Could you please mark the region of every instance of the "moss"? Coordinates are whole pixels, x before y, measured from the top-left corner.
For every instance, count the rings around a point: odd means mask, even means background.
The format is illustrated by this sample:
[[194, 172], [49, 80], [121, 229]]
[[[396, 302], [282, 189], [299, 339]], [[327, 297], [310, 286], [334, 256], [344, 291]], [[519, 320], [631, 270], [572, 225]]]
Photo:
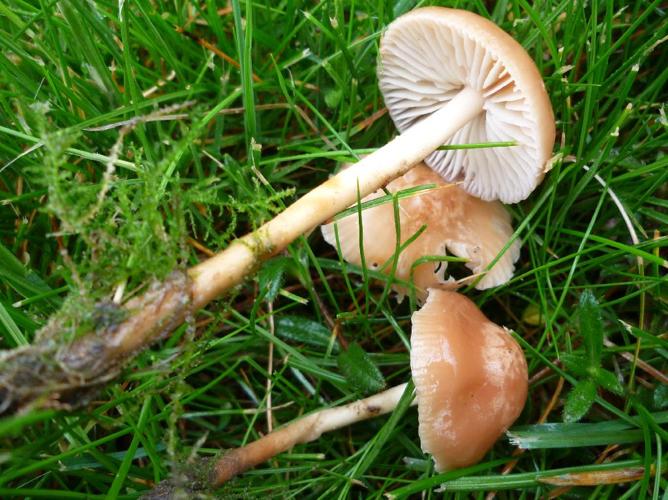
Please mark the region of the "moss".
[[[77, 129], [53, 130], [48, 106], [25, 106], [21, 109], [26, 118], [40, 134], [42, 161], [29, 168], [33, 181], [46, 189], [48, 196], [43, 210], [53, 217], [53, 232], [58, 238], [63, 265], [69, 271], [62, 274], [73, 290], [69, 302], [84, 302], [83, 307], [89, 309], [92, 304], [109, 297], [120, 285], [131, 290], [152, 279], [162, 279], [186, 262], [187, 246], [186, 215], [188, 210], [183, 203], [182, 187], [177, 175], [165, 188], [163, 180], [169, 167], [169, 158], [152, 162], [144, 158], [141, 150], [124, 151], [123, 144], [135, 125], [121, 128], [115, 143], [108, 153], [101, 169], [89, 168], [68, 154], [68, 149], [81, 135]], [[116, 161], [120, 155], [132, 157], [136, 168], [126, 167], [121, 177]]]

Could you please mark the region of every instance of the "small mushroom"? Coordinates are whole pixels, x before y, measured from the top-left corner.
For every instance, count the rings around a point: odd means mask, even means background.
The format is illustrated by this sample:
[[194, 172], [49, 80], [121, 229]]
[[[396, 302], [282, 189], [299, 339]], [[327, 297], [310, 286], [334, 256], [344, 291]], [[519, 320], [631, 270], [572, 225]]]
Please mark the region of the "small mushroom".
[[464, 467], [475, 463], [481, 459], [499, 437], [519, 416], [524, 406], [528, 390], [528, 373], [526, 361], [521, 348], [505, 328], [499, 326], [487, 319], [471, 300], [456, 292], [431, 290], [424, 306], [412, 316], [411, 355], [411, 367], [419, 413], [419, 432], [422, 449], [433, 456], [437, 470], [441, 471]]
[[[521, 348], [507, 331], [488, 320], [471, 300], [455, 292], [431, 290], [426, 303], [412, 318], [411, 351], [411, 369], [416, 391], [414, 403], [418, 406], [419, 432], [423, 450], [433, 456], [438, 471], [464, 467], [478, 462], [520, 414], [527, 396], [527, 366]], [[342, 406], [319, 410], [278, 429], [247, 445], [227, 452], [212, 466], [212, 486], [219, 486], [235, 476], [299, 444], [317, 440], [323, 433], [393, 411], [406, 389], [407, 384], [401, 384], [373, 396]]]
[[[435, 288], [448, 283], [445, 279], [447, 261], [415, 264], [421, 257], [445, 255], [446, 249], [456, 256], [468, 259], [466, 265], [475, 275], [484, 274], [476, 284], [476, 288], [485, 289], [501, 285], [512, 277], [520, 249], [520, 241], [514, 241], [491, 269], [487, 268], [508, 243], [513, 233], [509, 215], [500, 202], [483, 201], [468, 194], [457, 186], [448, 184], [424, 164], [420, 164], [386, 186], [386, 190], [393, 193], [419, 186], [432, 185], [437, 187], [399, 200], [400, 241], [402, 245], [413, 239], [401, 252], [397, 261], [395, 277], [403, 281], [412, 280], [417, 289], [417, 298], [424, 298], [427, 288]], [[366, 266], [389, 274], [392, 270], [391, 260], [397, 248], [394, 210], [393, 203], [388, 203], [361, 210], [363, 233], [363, 247]], [[324, 240], [337, 248], [337, 239], [343, 257], [349, 262], [362, 265], [358, 214], [353, 214], [321, 227]], [[362, 200], [367, 201], [383, 196], [384, 192], [380, 190]], [[401, 296], [407, 292], [403, 286], [394, 286]], [[415, 238], [422, 225], [427, 227]]]

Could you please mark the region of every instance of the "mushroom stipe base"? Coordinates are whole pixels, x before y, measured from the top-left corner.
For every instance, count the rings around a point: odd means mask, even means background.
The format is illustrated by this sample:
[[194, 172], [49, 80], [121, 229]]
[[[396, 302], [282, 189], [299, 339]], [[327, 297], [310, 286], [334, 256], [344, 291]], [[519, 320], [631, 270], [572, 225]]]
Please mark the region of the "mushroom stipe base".
[[33, 344], [2, 353], [0, 357], [0, 415], [13, 413], [33, 407], [42, 407], [69, 410], [90, 404], [99, 388], [117, 376], [127, 362], [148, 343], [165, 337], [186, 320], [192, 311], [191, 282], [186, 273], [174, 273], [164, 282], [155, 284], [141, 296], [130, 301], [123, 307], [110, 302], [97, 303], [90, 313], [93, 322], [92, 332], [76, 337], [69, 327], [62, 323], [59, 316], [52, 317], [50, 322], [39, 331], [37, 341]]
[[[242, 473], [299, 444], [315, 441], [323, 434], [358, 422], [389, 413], [395, 409], [408, 387], [408, 384], [401, 384], [373, 396], [344, 405], [320, 410], [303, 417], [280, 428], [245, 446], [222, 452], [218, 458], [212, 459], [208, 458], [197, 461], [161, 483], [152, 491], [141, 498], [145, 500], [155, 500], [172, 497], [164, 495], [180, 491], [190, 494], [203, 493], [219, 487], [237, 475]], [[418, 404], [414, 399], [412, 405]]]

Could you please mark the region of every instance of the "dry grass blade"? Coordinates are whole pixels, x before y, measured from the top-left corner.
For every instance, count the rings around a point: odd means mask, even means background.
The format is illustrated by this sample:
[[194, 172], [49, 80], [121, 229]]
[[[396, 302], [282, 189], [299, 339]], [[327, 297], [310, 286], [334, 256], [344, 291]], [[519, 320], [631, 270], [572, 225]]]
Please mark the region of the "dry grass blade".
[[[610, 471], [601, 471], [581, 473], [573, 473], [556, 476], [538, 478], [539, 482], [556, 486], [594, 486], [610, 484], [618, 484], [632, 482], [640, 480], [645, 474], [645, 469], [642, 467], [632, 467], [623, 469]], [[652, 468], [649, 474], [654, 475], [654, 468]]]

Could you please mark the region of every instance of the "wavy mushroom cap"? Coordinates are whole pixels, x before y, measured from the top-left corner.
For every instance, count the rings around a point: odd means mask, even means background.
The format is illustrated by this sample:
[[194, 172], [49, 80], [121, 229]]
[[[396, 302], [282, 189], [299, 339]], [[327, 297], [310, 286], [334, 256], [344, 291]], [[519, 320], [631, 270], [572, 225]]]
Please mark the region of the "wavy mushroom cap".
[[[411, 281], [411, 268], [413, 282], [417, 288], [425, 290], [429, 287], [437, 286], [445, 282], [444, 277], [445, 266], [439, 266], [439, 262], [429, 262], [412, 266], [418, 259], [427, 256], [445, 255], [445, 239], [439, 235], [440, 221], [432, 215], [442, 211], [441, 190], [430, 190], [399, 200], [399, 210], [400, 242], [403, 244], [410, 239], [426, 224], [425, 230], [407, 246], [401, 252], [397, 261], [395, 277], [404, 281]], [[375, 207], [362, 210], [363, 246], [365, 261], [368, 268], [390, 274], [392, 270], [391, 258], [395, 255], [397, 238], [394, 209], [391, 201]], [[341, 253], [345, 260], [358, 265], [362, 264], [360, 246], [358, 214], [352, 214], [332, 223], [322, 226], [323, 238], [330, 244], [337, 247], [336, 231], [338, 235]], [[413, 169], [403, 176], [396, 179], [387, 185], [386, 189], [392, 193], [422, 185], [434, 183], [435, 177], [440, 186], [444, 185], [443, 181], [432, 173], [428, 168], [423, 166], [420, 170]], [[383, 190], [379, 190], [362, 200], [368, 201], [384, 196]], [[406, 290], [402, 287], [395, 287], [403, 294]], [[444, 191], [448, 191], [452, 188], [446, 187]]]
[[426, 162], [449, 182], [461, 181], [465, 190], [478, 198], [513, 203], [526, 198], [542, 180], [546, 162], [550, 158], [555, 136], [554, 115], [541, 76], [532, 60], [519, 43], [492, 22], [470, 12], [439, 7], [427, 7], [414, 10], [394, 21], [384, 33], [380, 47], [379, 82], [390, 114], [398, 129], [403, 131], [444, 105], [464, 88], [476, 89], [484, 99], [483, 111], [448, 140], [447, 144], [458, 144], [515, 141], [517, 146], [480, 149], [437, 151], [427, 157]]
[[419, 416], [419, 433], [423, 451], [433, 456], [437, 470], [442, 471], [469, 466], [479, 461], [520, 414], [526, 401], [528, 386], [527, 364], [521, 348], [507, 331], [487, 319], [471, 300], [455, 292], [431, 289], [425, 305], [412, 315], [411, 354], [411, 370], [415, 385]]
[[[482, 273], [506, 245], [513, 233], [509, 215], [500, 202], [488, 202], [477, 199], [456, 186], [445, 183], [442, 178], [425, 165], [420, 164], [388, 185], [386, 189], [392, 193], [423, 185], [436, 185], [435, 189], [423, 191], [399, 201], [399, 219], [402, 244], [409, 240], [426, 224], [426, 229], [402, 251], [398, 260], [395, 276], [402, 281], [410, 281], [412, 265], [421, 257], [446, 255], [446, 249], [456, 256], [468, 259], [466, 266], [475, 274]], [[393, 205], [389, 202], [362, 211], [363, 245], [366, 265], [372, 269], [379, 269], [394, 255], [396, 248], [396, 231]], [[335, 228], [336, 224], [342, 256], [349, 262], [361, 265], [358, 214], [353, 214], [321, 227], [324, 239], [333, 246], [337, 246]], [[512, 277], [515, 263], [519, 257], [520, 243], [517, 239], [475, 286], [479, 289], [485, 289], [503, 284]], [[421, 263], [413, 269], [413, 283], [418, 289], [418, 298], [423, 298], [427, 289], [444, 285], [447, 261]], [[367, 201], [383, 196], [384, 192], [380, 190], [363, 200]], [[389, 274], [393, 267], [389, 264], [381, 269]], [[401, 287], [395, 287], [401, 293], [407, 292]]]

